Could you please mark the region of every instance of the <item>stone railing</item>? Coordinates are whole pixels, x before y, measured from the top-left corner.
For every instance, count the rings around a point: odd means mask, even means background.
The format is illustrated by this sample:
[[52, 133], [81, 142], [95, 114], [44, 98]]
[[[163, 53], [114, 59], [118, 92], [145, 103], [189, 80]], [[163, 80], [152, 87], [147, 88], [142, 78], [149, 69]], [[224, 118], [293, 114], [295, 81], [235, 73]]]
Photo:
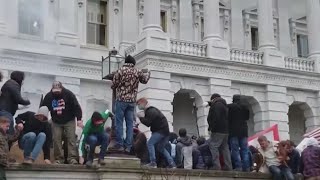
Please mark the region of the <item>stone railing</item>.
[[170, 48], [172, 53], [182, 54], [196, 56], [205, 57], [206, 55], [206, 45], [202, 43], [194, 42], [183, 41], [181, 40], [172, 39], [170, 40], [171, 46]]
[[137, 48], [136, 50], [136, 44], [133, 44], [126, 49], [125, 50], [125, 55], [129, 55], [134, 56], [136, 53]]
[[231, 49], [230, 51], [231, 61], [235, 61], [239, 62], [255, 64], [263, 64], [263, 59], [262, 61], [263, 53], [255, 51], [243, 50], [235, 49]]
[[314, 61], [304, 58], [285, 57], [284, 62], [285, 60], [285, 68], [295, 70], [311, 72], [314, 72]]

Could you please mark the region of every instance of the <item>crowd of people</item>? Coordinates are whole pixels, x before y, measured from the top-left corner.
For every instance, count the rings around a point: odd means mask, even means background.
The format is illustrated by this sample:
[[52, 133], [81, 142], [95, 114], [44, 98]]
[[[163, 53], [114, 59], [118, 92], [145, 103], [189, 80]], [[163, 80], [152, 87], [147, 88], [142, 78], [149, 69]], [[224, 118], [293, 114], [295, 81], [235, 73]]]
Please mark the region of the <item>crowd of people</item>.
[[[51, 164], [50, 153], [51, 147], [53, 143], [54, 164], [84, 164], [88, 167], [92, 167], [96, 147], [100, 145], [100, 151], [97, 156], [99, 165], [105, 165], [104, 159], [108, 150], [114, 150], [135, 155], [140, 159], [144, 167], [152, 168], [163, 167], [170, 168], [203, 169], [250, 172], [251, 171], [270, 172], [274, 179], [294, 179], [293, 174], [300, 173], [312, 180], [320, 179], [320, 151], [319, 142], [311, 140], [307, 147], [301, 154], [294, 148], [294, 144], [288, 140], [275, 144], [264, 136], [258, 137], [259, 147], [248, 147], [248, 130], [247, 121], [249, 117], [249, 110], [240, 103], [241, 96], [233, 95], [233, 102], [229, 104], [218, 94], [213, 94], [207, 104], [210, 108], [207, 119], [210, 138], [189, 136], [185, 128], [180, 129], [178, 135], [170, 131], [167, 119], [163, 113], [156, 107], [152, 106], [146, 98], [137, 99], [138, 87], [139, 83], [147, 84], [151, 74], [147, 69], [140, 70], [135, 67], [135, 59], [127, 55], [124, 66], [114, 73], [112, 88], [116, 93], [115, 111], [93, 112], [91, 117], [84, 126], [82, 119], [82, 109], [75, 95], [63, 86], [61, 82], [55, 81], [41, 103], [38, 112], [27, 111], [14, 117], [20, 105], [30, 105], [30, 101], [21, 97], [21, 89], [24, 79], [24, 73], [19, 71], [12, 72], [9, 80], [5, 82], [1, 89], [0, 102], [0, 179], [5, 179], [5, 168], [9, 162], [8, 153], [13, 142], [18, 141], [19, 147], [23, 151], [24, 159], [23, 164], [31, 165], [43, 150], [45, 164]], [[116, 142], [114, 146], [110, 147], [111, 128], [105, 128], [106, 121], [110, 118], [115, 120], [115, 128]], [[146, 135], [134, 126], [137, 117], [144, 126], [150, 127], [151, 136], [148, 140]], [[83, 129], [79, 144], [77, 146], [75, 132], [77, 126]], [[126, 124], [126, 135], [124, 140], [123, 125], [124, 120]], [[0, 73], [0, 81], [3, 77]], [[136, 113], [136, 107], [140, 110]], [[48, 120], [51, 114], [51, 121]]]

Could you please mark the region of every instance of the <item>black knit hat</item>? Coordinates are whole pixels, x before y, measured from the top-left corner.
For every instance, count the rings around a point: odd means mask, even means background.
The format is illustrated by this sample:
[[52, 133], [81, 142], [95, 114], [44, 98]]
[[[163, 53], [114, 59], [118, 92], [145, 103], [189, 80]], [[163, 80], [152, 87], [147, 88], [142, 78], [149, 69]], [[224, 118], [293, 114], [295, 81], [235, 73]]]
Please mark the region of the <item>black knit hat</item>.
[[218, 97], [221, 97], [220, 94], [215, 93], [211, 96], [211, 100], [212, 100]]
[[136, 60], [130, 55], [128, 55], [125, 59], [125, 63], [129, 63], [135, 65], [136, 64]]
[[241, 96], [237, 94], [238, 95], [234, 95], [233, 97], [233, 101], [240, 101], [241, 97]]
[[18, 71], [13, 71], [10, 76], [11, 79], [15, 81], [21, 86], [23, 81], [25, 77], [25, 76], [24, 72]]

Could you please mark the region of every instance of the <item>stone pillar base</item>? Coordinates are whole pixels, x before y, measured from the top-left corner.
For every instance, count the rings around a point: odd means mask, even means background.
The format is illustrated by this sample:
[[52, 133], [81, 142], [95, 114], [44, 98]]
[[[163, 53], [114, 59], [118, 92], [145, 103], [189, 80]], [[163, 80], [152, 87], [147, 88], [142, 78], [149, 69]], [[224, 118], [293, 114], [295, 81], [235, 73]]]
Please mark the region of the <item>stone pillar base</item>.
[[320, 73], [320, 55], [316, 54], [318, 55], [309, 56], [311, 57], [307, 58], [314, 61], [314, 72]]
[[212, 40], [208, 40], [204, 41], [207, 46], [206, 56], [210, 58], [222, 60], [230, 60], [230, 49], [228, 43], [220, 39], [210, 39]]
[[140, 36], [139, 40], [137, 43], [137, 53], [142, 52], [142, 51], [147, 49], [150, 50], [162, 51], [166, 52], [170, 52], [170, 40], [168, 36], [164, 33], [160, 31], [146, 30], [148, 31], [143, 31]]
[[282, 68], [285, 68], [284, 54], [277, 50], [273, 49], [265, 49], [261, 51], [264, 52], [263, 59], [263, 64], [267, 66]]

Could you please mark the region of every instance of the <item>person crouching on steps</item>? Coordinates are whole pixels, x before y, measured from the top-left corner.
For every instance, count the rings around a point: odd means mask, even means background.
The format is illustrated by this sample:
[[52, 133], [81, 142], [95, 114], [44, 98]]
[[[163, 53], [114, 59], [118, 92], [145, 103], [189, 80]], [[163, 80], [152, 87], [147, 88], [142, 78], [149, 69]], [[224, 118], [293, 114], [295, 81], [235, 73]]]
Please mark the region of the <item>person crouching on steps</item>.
[[109, 142], [109, 136], [106, 131], [105, 132], [104, 126], [106, 122], [109, 117], [112, 119], [113, 115], [109, 110], [105, 110], [107, 111], [101, 113], [97, 112], [93, 112], [91, 119], [88, 120], [85, 125], [80, 139], [79, 148], [79, 160], [80, 164], [84, 164], [84, 159], [86, 159], [86, 166], [88, 167], [92, 167], [94, 156], [94, 154], [96, 146], [101, 145], [98, 163], [101, 165], [105, 165], [104, 159]]
[[36, 160], [40, 153], [42, 148], [44, 156], [44, 162], [47, 164], [51, 164], [50, 157], [50, 150], [52, 139], [51, 125], [48, 120], [49, 109], [45, 106], [41, 106], [36, 114], [30, 111], [20, 114], [16, 117], [16, 124], [20, 125], [24, 127], [23, 134], [22, 132], [19, 141], [19, 146], [24, 152], [24, 164], [32, 164]]
[[146, 167], [155, 168], [157, 168], [156, 158], [155, 147], [157, 143], [158, 150], [161, 154], [162, 153], [166, 160], [169, 165], [169, 168], [176, 168], [176, 166], [173, 159], [165, 148], [165, 146], [169, 141], [169, 129], [168, 122], [166, 118], [160, 110], [154, 107], [150, 106], [149, 105], [147, 99], [143, 98], [142, 98], [137, 101], [138, 108], [141, 110], [144, 110], [144, 116], [142, 115], [143, 113], [138, 113], [137, 115], [141, 122], [142, 123], [148, 127], [150, 127], [152, 134], [150, 138], [147, 143], [147, 145], [149, 153], [150, 163], [146, 165]]

